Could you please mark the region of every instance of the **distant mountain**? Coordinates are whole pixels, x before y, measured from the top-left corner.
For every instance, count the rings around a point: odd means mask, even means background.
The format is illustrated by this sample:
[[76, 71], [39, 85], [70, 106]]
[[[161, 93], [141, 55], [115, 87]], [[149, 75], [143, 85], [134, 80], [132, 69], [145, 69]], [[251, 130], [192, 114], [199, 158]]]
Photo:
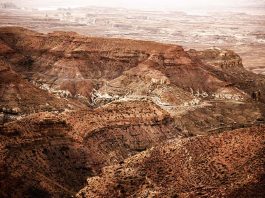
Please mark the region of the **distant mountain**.
[[4, 3], [0, 3], [0, 8], [5, 9], [19, 9], [19, 7], [13, 3], [11, 2], [2, 2]]

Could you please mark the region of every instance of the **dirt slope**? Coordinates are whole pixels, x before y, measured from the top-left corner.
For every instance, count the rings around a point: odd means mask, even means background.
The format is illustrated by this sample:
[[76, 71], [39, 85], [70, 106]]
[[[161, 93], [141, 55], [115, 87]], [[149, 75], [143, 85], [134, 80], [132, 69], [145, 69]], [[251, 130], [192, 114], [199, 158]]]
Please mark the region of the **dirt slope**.
[[216, 135], [204, 136], [181, 140], [175, 140], [165, 145], [153, 148], [142, 153], [127, 159], [123, 164], [104, 168], [103, 174], [97, 177], [89, 178], [87, 186], [78, 193], [77, 197], [179, 197], [261, 197], [265, 194], [264, 187], [265, 162], [264, 156], [265, 152], [264, 143], [265, 138], [264, 133], [265, 128], [264, 127], [256, 127], [228, 132]]

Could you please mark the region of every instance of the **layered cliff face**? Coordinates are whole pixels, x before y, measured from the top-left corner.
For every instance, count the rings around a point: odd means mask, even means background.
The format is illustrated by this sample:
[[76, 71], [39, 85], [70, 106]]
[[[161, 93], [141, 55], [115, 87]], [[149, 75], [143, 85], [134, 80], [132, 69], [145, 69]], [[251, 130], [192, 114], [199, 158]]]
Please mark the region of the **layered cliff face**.
[[101, 108], [99, 108], [91, 112], [75, 112], [66, 116], [67, 123], [71, 123], [73, 127], [71, 135], [78, 141], [89, 148], [95, 162], [98, 169], [106, 165], [120, 162], [130, 156], [168, 140], [189, 135], [182, 132], [175, 123], [174, 119], [165, 111], [150, 101], [130, 101], [128, 102], [115, 102]]
[[[176, 86], [187, 91], [191, 89], [213, 93], [228, 85], [231, 82], [223, 79], [223, 73], [215, 73], [212, 69], [220, 69], [233, 68], [244, 75], [247, 71], [243, 70], [241, 57], [229, 50], [221, 50], [215, 49], [203, 51], [198, 51], [192, 50], [185, 52], [182, 47], [174, 45], [163, 44], [152, 42], [115, 39], [89, 38], [74, 33], [56, 32], [46, 35], [20, 28], [12, 28], [1, 28], [0, 33], [0, 37], [2, 49], [1, 55], [9, 61], [13, 65], [12, 69], [25, 75], [31, 82], [40, 87], [56, 94], [66, 97], [85, 97], [89, 99], [94, 88], [97, 90], [105, 86], [111, 85], [119, 87], [120, 80], [125, 83], [126, 88], [118, 91], [128, 93], [132, 88], [133, 95], [145, 95], [153, 90], [149, 86], [166, 85]], [[141, 83], [146, 85], [143, 90], [134, 93], [135, 85], [130, 85], [133, 80], [135, 84]], [[206, 67], [205, 63], [215, 67], [211, 68]]]
[[230, 50], [223, 50], [216, 48], [214, 48], [212, 49], [205, 50], [203, 51], [189, 50], [188, 53], [192, 56], [197, 56], [201, 61], [214, 66], [222, 69], [235, 68], [241, 68], [243, 67], [242, 60], [240, 56], [234, 52]]
[[20, 118], [26, 114], [37, 112], [45, 111], [54, 112], [84, 108], [88, 108], [85, 105], [79, 102], [74, 102], [70, 100], [60, 99], [51, 94], [36, 87], [26, 80], [19, 74], [13, 71], [10, 64], [6, 61], [0, 58], [0, 115], [2, 115], [0, 118], [0, 123], [2, 123], [14, 119]]
[[[66, 90], [69, 96], [82, 96], [89, 97], [93, 88], [98, 89], [108, 81], [113, 80], [124, 75], [138, 75], [145, 67], [151, 76], [146, 76], [145, 83], [164, 84], [172, 84], [187, 90], [192, 89], [198, 89], [213, 92], [227, 84], [209, 71], [198, 61], [193, 61], [188, 53], [184, 51], [182, 47], [174, 45], [158, 44], [160, 43], [128, 40], [111, 39], [91, 38], [83, 37], [78, 34], [57, 32], [45, 35], [19, 28], [2, 28], [0, 32], [0, 39], [13, 50], [6, 55], [13, 64], [15, 70], [21, 72], [38, 85], [53, 90]], [[127, 69], [132, 71], [124, 73]]]
[[[210, 195], [232, 195], [244, 185], [253, 193], [252, 186], [260, 187], [263, 171], [262, 167], [263, 159], [260, 153], [263, 148], [262, 135], [265, 111], [265, 77], [245, 71], [240, 57], [232, 51], [214, 49], [203, 51], [190, 50], [186, 52], [181, 46], [141, 41], [85, 37], [72, 32], [57, 32], [42, 34], [18, 27], [8, 27], [0, 29], [0, 167], [0, 197], [53, 197], [74, 196], [85, 184], [87, 178], [93, 177], [86, 188], [77, 195], [89, 197], [132, 196], [133, 190], [139, 196], [196, 196], [211, 188]], [[252, 165], [242, 163], [258, 157], [262, 158]], [[235, 165], [240, 165], [251, 178], [245, 178], [241, 169]], [[235, 153], [226, 157], [225, 152], [235, 148]], [[209, 164], [214, 167], [215, 175], [208, 170]], [[223, 132], [238, 128], [246, 128], [235, 132]], [[163, 192], [162, 187], [166, 183], [170, 184]], [[182, 179], [176, 180], [180, 173]], [[155, 173], [150, 167], [156, 167]], [[208, 136], [214, 133], [221, 135]], [[211, 183], [215, 177], [216, 183]], [[223, 178], [229, 178], [226, 183]], [[235, 159], [235, 163], [230, 162]]]

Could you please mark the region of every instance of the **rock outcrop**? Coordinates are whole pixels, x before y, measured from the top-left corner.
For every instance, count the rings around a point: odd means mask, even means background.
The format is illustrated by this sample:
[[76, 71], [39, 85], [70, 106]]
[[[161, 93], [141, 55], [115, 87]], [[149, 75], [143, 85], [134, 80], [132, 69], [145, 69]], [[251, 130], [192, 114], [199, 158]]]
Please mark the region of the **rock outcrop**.
[[0, 59], [0, 112], [4, 114], [8, 117], [25, 115], [26, 114], [43, 111], [59, 111], [61, 112], [67, 109], [71, 110], [75, 109], [86, 108], [86, 106], [78, 102], [73, 103], [71, 100], [60, 99], [55, 97], [55, 96], [44, 91], [36, 87], [26, 80], [19, 74], [15, 72], [11, 69], [11, 65], [4, 60]]
[[229, 50], [223, 50], [216, 48], [212, 48], [214, 49], [208, 49], [203, 51], [189, 50], [188, 53], [192, 56], [196, 56], [203, 62], [207, 64], [214, 65], [212, 66], [218, 67], [222, 69], [235, 68], [242, 68], [243, 66], [241, 57], [233, 51]]

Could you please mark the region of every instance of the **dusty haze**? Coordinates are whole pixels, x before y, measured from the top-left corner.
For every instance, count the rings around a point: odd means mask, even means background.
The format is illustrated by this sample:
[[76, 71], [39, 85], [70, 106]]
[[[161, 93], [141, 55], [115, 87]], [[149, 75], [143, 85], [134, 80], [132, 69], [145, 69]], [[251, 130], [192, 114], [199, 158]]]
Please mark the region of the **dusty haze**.
[[[139, 0], [133, 0], [135, 1], [127, 0], [110, 0], [106, 1], [84, 0], [76, 0], [78, 1], [64, 0], [65, 1], [59, 0], [55, 1], [49, 0], [45, 1], [37, 0], [14, 0], [10, 1], [20, 6], [30, 7], [37, 8], [48, 8], [69, 7], [73, 7], [92, 6], [90, 5], [97, 6], [118, 7], [139, 9], [150, 10], [168, 10], [191, 9], [200, 9], [207, 10], [215, 8], [218, 9], [222, 8], [222, 9], [250, 7], [260, 6], [264, 6], [264, 0], [255, 1], [237, 0], [232, 1], [228, 0], [219, 1], [205, 0], [191, 0], [187, 1], [183, 0], [143, 0], [145, 1]], [[8, 1], [2, 0], [0, 2], [6, 2]]]

